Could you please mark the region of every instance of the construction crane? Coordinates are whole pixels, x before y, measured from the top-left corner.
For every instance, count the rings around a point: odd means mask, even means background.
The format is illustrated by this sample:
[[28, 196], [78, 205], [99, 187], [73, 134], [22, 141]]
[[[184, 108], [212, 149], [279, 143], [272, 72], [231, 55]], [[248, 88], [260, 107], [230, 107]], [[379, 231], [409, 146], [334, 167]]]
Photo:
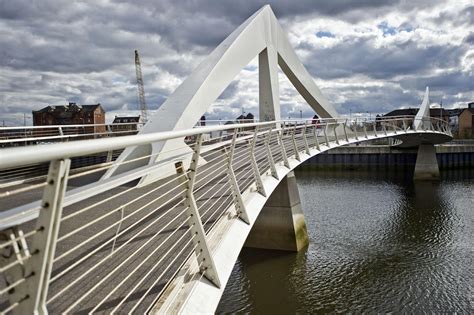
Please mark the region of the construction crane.
[[147, 104], [146, 106], [144, 87], [142, 73], [141, 68], [141, 64], [138, 52], [138, 50], [135, 50], [135, 59], [136, 75], [138, 94], [138, 99], [141, 112], [141, 121], [144, 123], [148, 122], [147, 121]]

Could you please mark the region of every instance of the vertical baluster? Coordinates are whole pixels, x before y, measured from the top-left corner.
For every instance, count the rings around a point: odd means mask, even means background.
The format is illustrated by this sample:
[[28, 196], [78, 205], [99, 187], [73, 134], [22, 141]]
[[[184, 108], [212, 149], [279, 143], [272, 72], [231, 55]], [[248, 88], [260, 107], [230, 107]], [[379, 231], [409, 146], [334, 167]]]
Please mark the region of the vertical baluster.
[[250, 143], [250, 148], [249, 153], [250, 151], [250, 157], [252, 168], [257, 190], [259, 193], [266, 197], [266, 193], [264, 189], [263, 183], [261, 177], [256, 159], [254, 154], [258, 132], [258, 127], [257, 125], [254, 131], [254, 136], [251, 142]]
[[202, 142], [202, 134], [199, 134], [196, 141], [193, 151], [193, 155], [191, 161], [190, 166], [187, 172], [185, 172], [182, 161], [175, 164], [177, 174], [182, 182], [186, 184], [186, 190], [184, 204], [186, 208], [190, 230], [195, 250], [194, 250], [201, 274], [202, 274], [218, 288], [221, 286], [215, 265], [207, 240], [205, 232], [195, 199], [193, 191], [195, 179], [198, 167], [198, 163]]
[[279, 133], [280, 137], [279, 136], [280, 145], [282, 156], [283, 163], [285, 167], [290, 168], [290, 167], [286, 150], [283, 137], [284, 137], [285, 127], [286, 126], [284, 123]]
[[57, 239], [59, 231], [63, 206], [63, 200], [67, 185], [70, 163], [69, 159], [51, 161], [47, 178], [46, 185], [44, 189], [40, 212], [37, 220], [36, 227], [38, 232], [33, 239], [30, 250], [32, 255], [30, 259], [25, 262], [24, 271], [27, 281], [17, 288], [21, 292], [25, 292], [28, 297], [18, 308], [18, 313], [23, 314], [47, 314], [46, 302], [47, 298]]
[[337, 134], [337, 129], [336, 131], [338, 124], [337, 122], [336, 122], [333, 129], [335, 138], [336, 144], [339, 145], [339, 140]]
[[265, 143], [266, 148], [267, 152], [267, 155], [270, 167], [271, 174], [274, 178], [279, 179], [276, 169], [272, 153], [270, 145], [272, 134], [273, 129], [270, 127]]
[[315, 145], [316, 149], [320, 151], [320, 147], [317, 133], [317, 123], [315, 123], [313, 127], [313, 133], [315, 140]]
[[229, 183], [233, 197], [234, 204], [238, 215], [241, 220], [248, 224], [250, 223], [250, 221], [242, 197], [240, 190], [233, 168], [233, 162], [237, 132], [235, 128], [229, 153], [224, 149], [227, 157], [228, 169], [228, 177]]
[[310, 155], [310, 151], [307, 139], [306, 130], [307, 132], [307, 126], [305, 121], [305, 124], [303, 128], [303, 134], [305, 149], [306, 154]]
[[350, 142], [349, 141], [346, 128], [347, 128], [347, 120], [346, 118], [343, 124], [343, 127], [345, 136], [346, 142]]
[[301, 161], [297, 145], [295, 137], [296, 137], [296, 121], [293, 129], [292, 132], [292, 141], [295, 153], [295, 156], [298, 161]]
[[325, 139], [326, 145], [329, 149], [329, 146], [330, 148], [329, 141], [327, 133], [328, 126], [328, 122], [326, 120], [325, 124], [325, 128], [323, 130]]
[[358, 140], [359, 140], [357, 130], [358, 123], [357, 122], [357, 118], [355, 118], [354, 125], [354, 131], [355, 139]]

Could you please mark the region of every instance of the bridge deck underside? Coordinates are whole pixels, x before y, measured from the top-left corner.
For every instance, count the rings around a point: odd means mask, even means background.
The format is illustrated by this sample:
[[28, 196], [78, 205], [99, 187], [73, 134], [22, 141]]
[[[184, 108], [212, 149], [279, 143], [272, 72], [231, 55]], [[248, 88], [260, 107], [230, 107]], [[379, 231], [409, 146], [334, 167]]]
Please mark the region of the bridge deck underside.
[[[186, 187], [177, 174], [144, 187], [135, 187], [136, 182], [131, 182], [86, 200], [64, 208], [49, 290], [47, 307], [51, 313], [68, 312], [99, 312], [108, 313], [112, 311], [125, 312], [136, 311], [141, 313], [150, 309], [187, 259], [193, 254], [194, 247], [189, 229], [188, 216], [184, 203]], [[202, 158], [209, 162], [199, 166], [193, 191], [206, 234], [212, 233], [212, 228], [221, 217], [226, 216], [238, 218], [233, 206], [234, 201], [230, 190], [227, 159], [222, 147], [202, 153]], [[251, 163], [250, 140], [238, 141], [234, 153], [233, 167], [241, 193], [256, 183]], [[282, 149], [277, 134], [273, 133], [269, 140], [267, 131], [262, 130], [257, 138], [254, 153], [260, 174], [269, 173], [270, 165], [265, 140], [269, 142], [274, 163], [283, 163]], [[301, 130], [297, 130], [293, 141], [290, 131], [284, 134], [282, 143], [289, 158], [295, 155], [295, 142], [300, 155], [305, 152], [306, 144]], [[71, 182], [70, 189], [95, 181], [100, 177], [99, 173], [94, 176]], [[312, 127], [306, 131], [306, 141], [311, 148], [317, 147]], [[37, 199], [42, 194], [39, 190], [31, 192], [22, 199], [23, 203]], [[8, 209], [19, 200], [13, 197], [3, 202], [2, 209]], [[324, 145], [326, 140], [321, 129], [316, 129], [319, 144]], [[27, 232], [33, 229], [35, 222], [31, 222], [21, 227]], [[328, 136], [333, 145], [336, 137]]]

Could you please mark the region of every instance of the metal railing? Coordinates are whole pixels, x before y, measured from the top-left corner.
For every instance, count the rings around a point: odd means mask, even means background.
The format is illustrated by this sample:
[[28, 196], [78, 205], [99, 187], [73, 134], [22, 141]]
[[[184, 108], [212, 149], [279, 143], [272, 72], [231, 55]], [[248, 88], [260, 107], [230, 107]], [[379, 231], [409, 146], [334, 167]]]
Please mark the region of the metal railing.
[[136, 134], [141, 128], [144, 123], [115, 123], [113, 124], [91, 124], [69, 125], [28, 126], [18, 127], [0, 127], [0, 147], [24, 146], [26, 145], [45, 144], [70, 141], [101, 138], [106, 137], [112, 137]]
[[[449, 135], [448, 124], [428, 117], [430, 127], [426, 130], [412, 130], [413, 117], [398, 117], [382, 121], [337, 119], [267, 122], [196, 128], [189, 130], [91, 140], [42, 146], [0, 149], [0, 171], [7, 172], [11, 169], [49, 163], [42, 177], [35, 176], [22, 181], [5, 181], [0, 188], [0, 248], [3, 252], [0, 267], [3, 279], [0, 285], [0, 306], [2, 312], [29, 313], [47, 311], [56, 313], [63, 312], [150, 312], [179, 273], [183, 268], [192, 256], [197, 259], [198, 272], [218, 287], [224, 285], [216, 272], [212, 250], [208, 244], [209, 239], [216, 237], [214, 226], [224, 217], [248, 222], [245, 199], [250, 194], [256, 193], [267, 197], [263, 181], [267, 175], [278, 179], [277, 169], [284, 167], [289, 168], [292, 161], [302, 161], [310, 156], [336, 146], [361, 141], [412, 133], [428, 133]], [[173, 160], [159, 161], [160, 155], [173, 153], [169, 151], [125, 161], [110, 162], [93, 168], [71, 171], [72, 158], [176, 139], [184, 139], [193, 153], [183, 154], [181, 150], [172, 150], [177, 153]], [[158, 161], [100, 181], [101, 175], [112, 166], [135, 162], [142, 159]], [[174, 168], [174, 175], [164, 176], [146, 186], [136, 185], [140, 178], [161, 171], [165, 168]]]

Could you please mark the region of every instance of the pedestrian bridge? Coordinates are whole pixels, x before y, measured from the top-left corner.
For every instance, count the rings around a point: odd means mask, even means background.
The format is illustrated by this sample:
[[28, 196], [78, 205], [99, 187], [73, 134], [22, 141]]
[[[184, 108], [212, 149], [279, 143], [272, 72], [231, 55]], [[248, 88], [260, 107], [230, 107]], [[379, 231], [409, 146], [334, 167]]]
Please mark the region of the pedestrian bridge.
[[[335, 147], [367, 141], [393, 139], [398, 146], [429, 146], [451, 140], [450, 128], [445, 121], [427, 116], [428, 92], [418, 115], [380, 119], [340, 117], [319, 91], [290, 47], [270, 8], [266, 6], [256, 13], [225, 40], [167, 100], [138, 135], [1, 149], [0, 168], [3, 180], [0, 184], [0, 203], [1, 257], [0, 308], [1, 312], [30, 313], [95, 312], [118, 313], [176, 312], [209, 313], [215, 310], [240, 251], [244, 245], [297, 251], [307, 243], [303, 213], [299, 209], [292, 171], [311, 157]], [[260, 70], [260, 122], [191, 128], [223, 90], [237, 69], [259, 54]], [[316, 120], [279, 120], [278, 85], [275, 81], [277, 63], [321, 118]], [[117, 159], [79, 170], [70, 166], [74, 157], [124, 150]], [[49, 164], [47, 173], [32, 176], [8, 177], [11, 171], [33, 169], [45, 163]]]

